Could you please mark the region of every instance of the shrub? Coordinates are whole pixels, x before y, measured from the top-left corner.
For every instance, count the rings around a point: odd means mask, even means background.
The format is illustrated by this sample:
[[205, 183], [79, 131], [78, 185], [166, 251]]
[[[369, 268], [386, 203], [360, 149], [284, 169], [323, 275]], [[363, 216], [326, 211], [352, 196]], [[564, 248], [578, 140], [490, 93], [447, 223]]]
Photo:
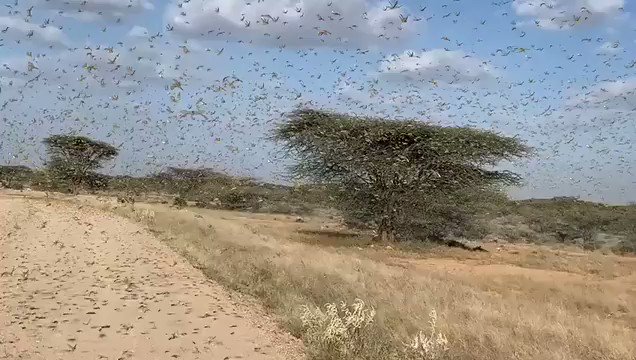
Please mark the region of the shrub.
[[386, 334], [386, 328], [382, 328], [375, 323], [376, 310], [367, 306], [361, 299], [356, 299], [350, 307], [345, 301], [339, 304], [327, 303], [323, 308], [317, 307], [303, 306], [301, 310], [301, 319], [304, 332], [304, 339], [307, 345], [310, 355], [313, 359], [348, 360], [353, 359], [422, 360], [436, 360], [443, 359], [449, 349], [447, 337], [437, 329], [437, 313], [433, 310], [430, 314], [430, 330], [426, 333], [422, 331], [418, 332], [409, 343], [405, 343], [400, 347], [399, 342], [395, 341], [393, 334]]
[[7, 188], [8, 189], [19, 190], [23, 190], [25, 187], [23, 183], [16, 181], [8, 181], [6, 182], [0, 182], [0, 188], [3, 187]]
[[135, 220], [136, 220], [147, 225], [154, 225], [155, 223], [156, 215], [154, 211], [147, 209], [142, 209], [140, 210], [134, 210], [134, 216]]
[[177, 207], [178, 208], [186, 207], [187, 205], [187, 201], [181, 197], [176, 197], [173, 201], [173, 206]]
[[406, 352], [411, 356], [408, 356], [415, 359], [430, 360], [434, 360], [441, 359], [449, 349], [448, 346], [448, 341], [445, 335], [439, 332], [437, 328], [437, 314], [435, 310], [432, 310], [430, 314], [430, 329], [428, 333], [421, 331], [414, 337], [411, 343], [405, 344], [406, 348]]
[[626, 236], [624, 239], [620, 240], [616, 246], [611, 249], [614, 252], [620, 254], [636, 254], [636, 234], [631, 234], [630, 236]]
[[230, 191], [219, 196], [219, 200], [222, 207], [231, 210], [258, 210], [261, 205], [261, 201], [260, 197], [256, 194], [248, 192]]
[[365, 333], [372, 324], [375, 316], [375, 310], [366, 306], [362, 300], [358, 299], [350, 307], [344, 302], [338, 305], [334, 303], [326, 304], [324, 310], [318, 307], [303, 306], [301, 316], [302, 323], [305, 330], [305, 340], [310, 346], [315, 356], [323, 356], [330, 353], [333, 359], [352, 359], [359, 358], [367, 341]]
[[199, 200], [198, 199], [195, 203], [195, 207], [200, 208], [206, 208], [210, 205], [207, 202]]

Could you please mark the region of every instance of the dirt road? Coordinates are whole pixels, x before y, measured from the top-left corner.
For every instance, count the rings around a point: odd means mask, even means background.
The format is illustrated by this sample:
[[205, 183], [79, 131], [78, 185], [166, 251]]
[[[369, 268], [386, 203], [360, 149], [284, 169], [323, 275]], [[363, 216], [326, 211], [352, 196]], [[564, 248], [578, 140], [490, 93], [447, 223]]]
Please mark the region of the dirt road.
[[295, 359], [299, 357], [298, 344], [288, 335], [278, 330], [275, 324], [247, 300], [228, 292], [209, 280], [139, 226], [123, 219], [91, 208], [60, 203], [0, 196], [0, 359]]

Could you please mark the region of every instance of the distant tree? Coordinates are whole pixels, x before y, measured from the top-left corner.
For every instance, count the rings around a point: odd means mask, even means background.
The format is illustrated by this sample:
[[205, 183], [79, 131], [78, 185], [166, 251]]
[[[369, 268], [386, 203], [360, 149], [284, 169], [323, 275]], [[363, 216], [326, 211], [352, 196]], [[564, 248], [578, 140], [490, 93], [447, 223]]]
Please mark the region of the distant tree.
[[100, 177], [95, 171], [101, 167], [105, 161], [111, 160], [117, 156], [119, 152], [117, 148], [105, 142], [94, 140], [84, 136], [79, 136], [62, 134], [60, 135], [53, 135], [44, 139], [43, 143], [47, 146], [47, 152], [49, 156], [49, 160], [47, 164], [49, 171], [58, 179], [69, 182], [73, 187], [75, 193], [83, 184], [92, 187]]
[[418, 226], [433, 226], [443, 232], [449, 223], [466, 221], [454, 208], [465, 208], [472, 194], [494, 189], [499, 185], [517, 184], [521, 179], [516, 173], [492, 169], [502, 160], [510, 160], [528, 155], [531, 150], [517, 139], [503, 136], [490, 132], [469, 128], [439, 126], [417, 121], [397, 121], [377, 118], [359, 117], [308, 109], [292, 112], [287, 120], [274, 130], [273, 139], [282, 143], [287, 151], [298, 160], [289, 170], [294, 177], [335, 186], [337, 203], [346, 215], [362, 221], [371, 221], [384, 241], [403, 237], [409, 227], [417, 231]]
[[209, 194], [209, 188], [218, 188], [233, 187], [239, 184], [248, 184], [253, 182], [253, 179], [245, 177], [235, 177], [210, 168], [190, 168], [168, 167], [153, 176], [156, 180], [160, 181], [166, 190], [177, 194], [181, 197], [188, 199], [194, 195], [199, 195], [203, 193]]
[[0, 187], [5, 187], [19, 189], [23, 188], [25, 185], [30, 183], [34, 176], [34, 171], [26, 166], [20, 165], [0, 165]]
[[216, 170], [208, 168], [190, 168], [168, 167], [165, 170], [155, 175], [155, 178], [173, 180], [180, 180], [190, 182], [199, 182], [206, 179], [217, 179], [229, 182], [233, 181], [233, 177]]

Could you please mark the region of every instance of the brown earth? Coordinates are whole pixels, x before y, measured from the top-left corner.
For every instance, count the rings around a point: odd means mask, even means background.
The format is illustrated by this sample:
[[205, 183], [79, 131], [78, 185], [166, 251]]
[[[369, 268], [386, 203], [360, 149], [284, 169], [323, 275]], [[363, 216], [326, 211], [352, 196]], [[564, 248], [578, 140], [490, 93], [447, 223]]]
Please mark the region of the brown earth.
[[251, 299], [229, 292], [210, 280], [163, 244], [141, 226], [123, 218], [86, 206], [0, 196], [0, 358], [11, 359], [299, 359], [302, 353], [298, 342], [278, 328]]

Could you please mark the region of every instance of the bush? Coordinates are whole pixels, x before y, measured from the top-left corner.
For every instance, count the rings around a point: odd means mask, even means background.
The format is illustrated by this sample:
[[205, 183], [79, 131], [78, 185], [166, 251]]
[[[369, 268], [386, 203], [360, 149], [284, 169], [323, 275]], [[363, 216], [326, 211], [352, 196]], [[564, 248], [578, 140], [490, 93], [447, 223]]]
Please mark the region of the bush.
[[[629, 239], [633, 238], [636, 233], [636, 207], [630, 206], [609, 206], [602, 204], [569, 199], [556, 198], [542, 200], [538, 199], [510, 202], [501, 208], [501, 213], [519, 220], [517, 226], [523, 229], [526, 225], [533, 234], [526, 239], [535, 242], [556, 242], [564, 244], [573, 244], [588, 250], [596, 250], [604, 247], [619, 253], [629, 252], [632, 247]], [[603, 240], [605, 234], [625, 239], [617, 244], [611, 241], [607, 243]]]
[[254, 211], [259, 209], [261, 205], [262, 200], [259, 196], [253, 193], [248, 192], [230, 191], [219, 196], [219, 200], [223, 208], [231, 210], [250, 210]]
[[616, 246], [611, 249], [614, 252], [620, 254], [636, 254], [636, 234], [632, 234], [632, 235], [625, 238], [621, 240], [620, 241]]
[[176, 197], [173, 201], [173, 206], [179, 208], [186, 207], [187, 205], [187, 201], [181, 197]]
[[25, 188], [24, 184], [18, 181], [0, 181], [0, 188], [4, 187], [4, 188], [16, 190], [22, 190]]
[[14, 166], [7, 165], [3, 166], [0, 166], [0, 187], [4, 187], [17, 190], [22, 190], [29, 181], [33, 176], [33, 171], [29, 168], [25, 166]]
[[413, 338], [411, 342], [405, 344], [401, 347], [386, 342], [395, 340], [392, 335], [378, 333], [380, 329], [375, 323], [376, 310], [368, 306], [360, 299], [356, 299], [350, 307], [344, 301], [339, 304], [327, 303], [323, 309], [317, 307], [303, 306], [301, 310], [301, 319], [304, 332], [304, 339], [308, 346], [311, 358], [316, 359], [344, 360], [355, 359], [435, 360], [443, 359], [448, 349], [448, 341], [445, 335], [439, 332], [437, 326], [437, 313], [433, 310], [430, 314], [430, 328], [428, 332], [420, 331]]
[[135, 220], [147, 225], [154, 225], [155, 223], [156, 215], [154, 211], [147, 209], [141, 209], [139, 210], [133, 210], [133, 215], [132, 215]]
[[439, 332], [437, 328], [437, 314], [435, 310], [432, 310], [430, 314], [430, 329], [428, 333], [421, 331], [414, 337], [411, 343], [406, 345], [406, 351], [412, 359], [433, 360], [441, 359], [449, 349], [448, 346], [448, 341], [445, 335]]
[[198, 199], [195, 203], [195, 207], [200, 208], [207, 208], [209, 204], [207, 202], [199, 200]]
[[326, 304], [324, 310], [318, 307], [303, 306], [301, 318], [305, 333], [304, 339], [308, 344], [314, 358], [344, 359], [359, 359], [364, 357], [366, 343], [370, 340], [367, 333], [373, 323], [375, 315], [375, 310], [366, 306], [362, 300], [358, 299], [350, 307], [344, 302], [338, 305], [331, 303]]

